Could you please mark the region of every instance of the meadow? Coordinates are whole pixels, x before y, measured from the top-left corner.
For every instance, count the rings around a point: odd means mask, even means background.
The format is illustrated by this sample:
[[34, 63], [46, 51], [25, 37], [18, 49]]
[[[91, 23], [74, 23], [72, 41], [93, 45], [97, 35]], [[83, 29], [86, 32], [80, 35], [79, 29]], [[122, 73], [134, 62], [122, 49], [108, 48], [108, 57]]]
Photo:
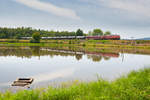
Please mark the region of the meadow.
[[99, 48], [103, 47], [108, 48], [108, 47], [113, 48], [137, 48], [150, 49], [150, 40], [76, 40], [78, 39], [70, 40], [41, 40], [40, 43], [30, 43], [30, 41], [29, 40], [25, 40], [9, 39], [0, 39], [0, 46], [41, 46], [45, 47], [54, 46], [66, 46], [83, 47], [101, 47]]

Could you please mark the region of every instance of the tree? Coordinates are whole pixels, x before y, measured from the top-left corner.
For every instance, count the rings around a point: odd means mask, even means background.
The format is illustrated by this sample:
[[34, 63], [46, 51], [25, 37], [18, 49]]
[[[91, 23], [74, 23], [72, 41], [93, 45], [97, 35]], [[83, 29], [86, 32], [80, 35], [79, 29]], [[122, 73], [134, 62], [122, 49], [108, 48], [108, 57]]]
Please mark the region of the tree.
[[6, 34], [4, 33], [0, 33], [0, 38], [6, 38]]
[[32, 43], [40, 43], [40, 41], [41, 37], [39, 32], [35, 32], [34, 34], [33, 32], [32, 39], [29, 41]]
[[109, 31], [107, 31], [103, 34], [106, 35], [111, 35], [111, 32]]
[[103, 31], [100, 29], [94, 29], [92, 35], [95, 36], [99, 36], [103, 35]]
[[16, 39], [20, 39], [21, 37], [21, 35], [19, 34], [15, 34], [17, 35], [13, 37]]
[[80, 29], [79, 28], [76, 32], [76, 36], [83, 36], [83, 31]]
[[92, 36], [92, 31], [89, 31], [88, 34], [88, 36]]
[[55, 31], [51, 30], [53, 31], [43, 30], [37, 29], [33, 29], [30, 27], [23, 27], [13, 28], [9, 28], [3, 27], [5, 28], [0, 27], [0, 38], [4, 38], [15, 39], [13, 38], [21, 39], [23, 37], [32, 37], [32, 34], [36, 32], [40, 33], [41, 37], [49, 37], [64, 36], [76, 36], [76, 32], [62, 31]]

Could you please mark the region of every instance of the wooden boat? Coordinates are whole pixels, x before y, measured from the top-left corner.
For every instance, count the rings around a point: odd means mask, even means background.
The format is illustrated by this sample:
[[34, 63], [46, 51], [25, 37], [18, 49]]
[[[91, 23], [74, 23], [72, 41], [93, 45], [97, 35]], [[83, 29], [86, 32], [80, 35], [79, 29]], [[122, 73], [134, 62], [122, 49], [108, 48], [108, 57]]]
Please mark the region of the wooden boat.
[[29, 83], [21, 83], [15, 82], [17, 83], [13, 83], [12, 86], [19, 86], [23, 87], [29, 85]]
[[32, 78], [19, 78], [13, 82], [12, 86], [21, 86], [22, 87], [27, 86], [31, 84], [33, 84], [31, 83], [35, 80]]
[[14, 83], [18, 82], [23, 83], [30, 83], [31, 84], [32, 83], [34, 79], [32, 78], [19, 78], [15, 81], [14, 82]]

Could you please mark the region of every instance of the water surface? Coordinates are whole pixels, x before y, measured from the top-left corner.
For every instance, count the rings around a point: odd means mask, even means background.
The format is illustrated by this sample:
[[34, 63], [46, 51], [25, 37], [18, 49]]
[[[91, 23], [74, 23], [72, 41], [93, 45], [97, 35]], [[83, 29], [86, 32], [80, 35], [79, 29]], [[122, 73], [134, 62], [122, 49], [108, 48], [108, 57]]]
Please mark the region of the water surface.
[[52, 49], [48, 48], [36, 47], [0, 47], [0, 91], [3, 90], [11, 89], [12, 87], [10, 86], [12, 82], [18, 78], [25, 77], [31, 77], [35, 79], [31, 87], [33, 88], [36, 87], [42, 86], [46, 86], [53, 83], [57, 83], [67, 81], [77, 80], [88, 81], [95, 80], [97, 79], [97, 75], [107, 80], [113, 80], [119, 77], [128, 73], [133, 70], [138, 70], [147, 67], [149, 67], [150, 63], [149, 61], [150, 57], [148, 54], [135, 54], [129, 53], [131, 54], [125, 53], [123, 54], [119, 52], [117, 53], [110, 53], [104, 52], [106, 53], [87, 52], [83, 52], [71, 51]]

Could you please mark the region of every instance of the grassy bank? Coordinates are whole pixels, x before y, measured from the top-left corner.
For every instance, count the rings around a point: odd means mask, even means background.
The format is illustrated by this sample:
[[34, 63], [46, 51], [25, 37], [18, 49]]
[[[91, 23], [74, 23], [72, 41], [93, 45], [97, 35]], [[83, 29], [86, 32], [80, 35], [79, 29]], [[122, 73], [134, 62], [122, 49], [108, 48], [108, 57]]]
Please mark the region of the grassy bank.
[[1, 93], [0, 96], [0, 100], [150, 100], [150, 69], [146, 69], [136, 72], [134, 71], [129, 74], [125, 77], [122, 77], [114, 81], [110, 82], [100, 79], [98, 81], [86, 83], [82, 82], [83, 83], [76, 81], [70, 85], [65, 84], [60, 87], [56, 88], [50, 87], [46, 89], [41, 88], [43, 89], [28, 90], [20, 91], [16, 93], [7, 92], [5, 93]]
[[0, 46], [46, 46], [44, 47], [53, 46], [67, 46], [84, 47], [91, 47], [89, 48], [94, 47], [95, 49], [95, 47], [99, 48], [97, 47], [102, 48], [100, 47], [107, 48], [133, 48], [150, 49], [150, 42], [149, 40], [145, 41], [147, 40], [133, 40], [135, 41], [129, 40], [41, 40], [41, 43], [29, 43], [29, 40], [20, 40], [4, 39], [0, 39]]

